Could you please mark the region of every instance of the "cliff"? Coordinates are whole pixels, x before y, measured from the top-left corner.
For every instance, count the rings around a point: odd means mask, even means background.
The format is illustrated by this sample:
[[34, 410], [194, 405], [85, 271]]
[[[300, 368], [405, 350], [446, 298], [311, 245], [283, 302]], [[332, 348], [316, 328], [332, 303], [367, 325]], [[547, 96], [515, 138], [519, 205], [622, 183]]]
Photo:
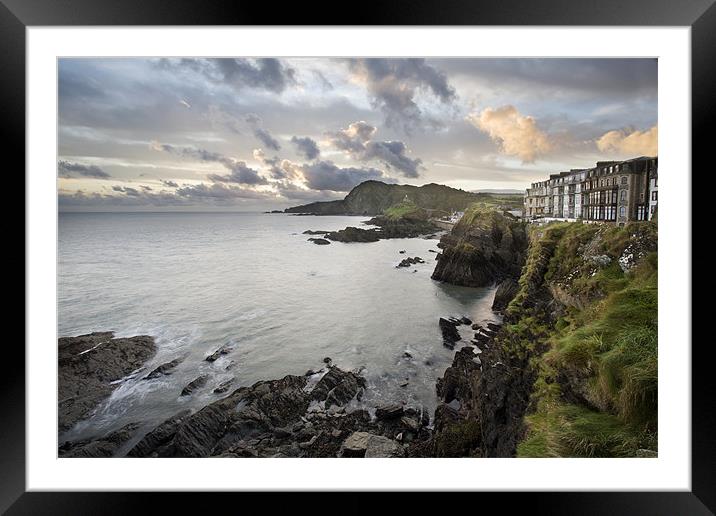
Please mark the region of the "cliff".
[[612, 457], [655, 456], [657, 441], [657, 228], [655, 223], [638, 223], [622, 228], [562, 222], [541, 228], [530, 228], [527, 258], [518, 283], [517, 294], [507, 307], [502, 328], [492, 338], [480, 343], [479, 365], [475, 364], [472, 348], [462, 348], [443, 378], [439, 394], [443, 402], [436, 411], [435, 432], [428, 453], [437, 456]]
[[462, 211], [473, 202], [492, 199], [490, 194], [477, 194], [432, 183], [421, 186], [389, 184], [372, 180], [364, 182], [352, 189], [348, 195], [342, 200], [323, 202], [316, 202], [286, 209], [285, 213], [294, 213], [324, 215], [378, 215], [401, 202], [406, 196], [421, 209], [438, 210], [448, 213], [455, 211]]
[[527, 246], [527, 236], [525, 224], [491, 209], [475, 204], [466, 213], [450, 232], [442, 237], [438, 246], [444, 250], [439, 256], [438, 262], [432, 276], [433, 279], [453, 284], [474, 287], [484, 287], [510, 279], [515, 280], [519, 278], [521, 267], [524, 262]]

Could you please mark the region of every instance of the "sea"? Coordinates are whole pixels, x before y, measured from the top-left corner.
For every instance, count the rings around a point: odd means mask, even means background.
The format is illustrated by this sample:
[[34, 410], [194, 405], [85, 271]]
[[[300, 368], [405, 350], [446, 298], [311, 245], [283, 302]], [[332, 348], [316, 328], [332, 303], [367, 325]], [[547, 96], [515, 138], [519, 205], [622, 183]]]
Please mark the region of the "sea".
[[[159, 351], [143, 369], [121, 380], [110, 398], [100, 405], [92, 416], [58, 437], [60, 442], [104, 434], [135, 421], [151, 427], [185, 409], [197, 410], [226, 394], [215, 394], [212, 389], [229, 378], [234, 381], [229, 393], [238, 387], [325, 368], [324, 357], [342, 369], [361, 370], [368, 384], [362, 400], [351, 405], [373, 413], [378, 405], [400, 402], [432, 415], [437, 404], [435, 383], [452, 361], [455, 350], [470, 342], [470, 326], [460, 326], [463, 339], [453, 351], [443, 346], [437, 319], [467, 316], [476, 323], [500, 320], [491, 310], [495, 289], [459, 287], [431, 280], [440, 233], [431, 238], [392, 239], [371, 243], [337, 243], [316, 246], [304, 230], [336, 230], [351, 226], [364, 227], [368, 217], [330, 216], [305, 216], [259, 213], [60, 213], [58, 225], [58, 336], [74, 336], [97, 331], [115, 331], [117, 336], [152, 335]], [[142, 379], [152, 368], [179, 357], [184, 359], [172, 374], [149, 380]], [[190, 396], [179, 396], [184, 386], [203, 373], [210, 376], [206, 386]], [[426, 262], [406, 268], [395, 268], [402, 258], [419, 256]], [[206, 362], [205, 357], [226, 344], [232, 350], [214, 362]]]

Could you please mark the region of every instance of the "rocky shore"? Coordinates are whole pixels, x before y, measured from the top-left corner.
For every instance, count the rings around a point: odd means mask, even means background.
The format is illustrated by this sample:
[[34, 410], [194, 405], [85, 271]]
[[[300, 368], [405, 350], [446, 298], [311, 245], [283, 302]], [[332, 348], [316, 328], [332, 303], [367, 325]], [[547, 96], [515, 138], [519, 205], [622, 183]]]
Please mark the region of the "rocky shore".
[[74, 337], [61, 337], [58, 342], [58, 426], [60, 432], [64, 432], [91, 413], [99, 403], [108, 398], [117, 386], [119, 381], [135, 372], [150, 358], [155, 354], [156, 348], [153, 337], [147, 336], [137, 336], [129, 338], [115, 338], [113, 332], [98, 332]]
[[[116, 456], [139, 457], [397, 457], [414, 456], [430, 436], [429, 415], [399, 404], [391, 404], [375, 407], [373, 416], [364, 408], [356, 408], [365, 390], [366, 382], [360, 372], [345, 371], [329, 362], [324, 369], [299, 376], [288, 375], [278, 380], [260, 381], [249, 387], [240, 387], [227, 396], [195, 412], [182, 411], [152, 429], [144, 428], [141, 421], [134, 422], [108, 434], [73, 442], [61, 443], [58, 453], [60, 457], [111, 457]], [[87, 335], [72, 339], [86, 340]]]

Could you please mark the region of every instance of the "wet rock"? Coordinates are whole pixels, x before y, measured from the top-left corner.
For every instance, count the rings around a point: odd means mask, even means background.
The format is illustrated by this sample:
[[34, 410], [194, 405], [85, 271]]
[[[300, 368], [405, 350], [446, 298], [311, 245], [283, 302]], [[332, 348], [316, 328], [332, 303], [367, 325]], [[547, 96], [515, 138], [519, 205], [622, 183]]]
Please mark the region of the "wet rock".
[[121, 380], [139, 368], [155, 354], [156, 346], [153, 338], [149, 336], [139, 336], [128, 338], [115, 338], [113, 332], [97, 332], [73, 337], [62, 337], [58, 339], [58, 425], [60, 433], [66, 431], [79, 421], [88, 417], [101, 402], [108, 398], [119, 385]]
[[376, 410], [376, 418], [379, 420], [387, 420], [401, 417], [404, 411], [403, 406], [398, 404], [388, 404], [378, 407]]
[[317, 245], [329, 245], [330, 243], [330, 241], [322, 238], [309, 238], [308, 241], [312, 242]]
[[235, 379], [231, 378], [219, 384], [213, 391], [213, 393], [220, 394], [227, 392], [233, 383]]
[[403, 357], [406, 358], [411, 359], [414, 357], [407, 351], [403, 353]]
[[399, 254], [405, 254], [406, 252], [405, 250], [401, 250], [400, 249]]
[[503, 325], [495, 323], [489, 322], [486, 325], [488, 329], [493, 331], [496, 332], [500, 330], [502, 326]]
[[472, 322], [468, 317], [464, 316], [459, 319], [459, 320], [461, 324], [466, 325], [471, 325], [472, 323]]
[[423, 259], [419, 257], [410, 257], [402, 260], [396, 267], [397, 268], [409, 267], [416, 264], [421, 263], [425, 263]]
[[302, 233], [302, 234], [311, 235], [325, 235], [330, 233], [330, 231], [314, 230], [307, 230]]
[[230, 353], [234, 348], [229, 344], [225, 344], [218, 349], [213, 353], [204, 359], [208, 362], [212, 362], [216, 361], [220, 357]]
[[311, 398], [318, 401], [324, 401], [326, 409], [334, 405], [341, 406], [346, 404], [355, 397], [360, 398], [365, 387], [365, 379], [355, 373], [341, 370], [337, 367], [332, 367], [318, 382], [311, 392]]
[[118, 430], [110, 433], [102, 437], [72, 442], [67, 442], [60, 446], [58, 452], [58, 456], [64, 458], [71, 458], [69, 457], [82, 458], [113, 457], [121, 446], [131, 439], [132, 436], [139, 427], [139, 423], [131, 423]]
[[511, 278], [508, 278], [500, 283], [496, 291], [492, 306], [492, 311], [502, 311], [506, 309], [509, 304], [518, 292], [519, 288], [518, 282]]
[[162, 364], [156, 368], [146, 376], [145, 375], [144, 379], [153, 379], [161, 376], [170, 375], [173, 371], [185, 358], [181, 357], [168, 362]]
[[188, 396], [192, 394], [197, 390], [201, 388], [206, 385], [208, 379], [208, 375], [201, 375], [195, 379], [185, 386], [181, 392], [180, 396]]
[[449, 346], [454, 346], [454, 343], [462, 339], [457, 329], [457, 324], [453, 321], [443, 318], [439, 318], [439, 325], [442, 335], [443, 343]]

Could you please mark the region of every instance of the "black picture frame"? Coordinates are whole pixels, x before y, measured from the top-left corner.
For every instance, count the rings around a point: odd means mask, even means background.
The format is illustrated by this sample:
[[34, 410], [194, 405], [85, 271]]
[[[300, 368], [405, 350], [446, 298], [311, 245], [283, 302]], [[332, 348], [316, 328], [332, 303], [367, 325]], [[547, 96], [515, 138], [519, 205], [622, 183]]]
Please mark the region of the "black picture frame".
[[[372, 3], [361, 2], [359, 9], [327, 2], [273, 4], [232, 0], [114, 0], [0, 0], [0, 103], [2, 143], [18, 158], [15, 170], [25, 169], [25, 157], [17, 150], [25, 148], [25, 30], [27, 26], [130, 25], [407, 25], [678, 26], [691, 26], [692, 48], [692, 169], [708, 174], [713, 171], [708, 129], [716, 113], [716, 7], [713, 0], [599, 0], [547, 0], [524, 2], [517, 0], [463, 0], [423, 1], [395, 0]], [[453, 497], [451, 504], [472, 503], [476, 511], [495, 504], [503, 511], [524, 507], [537, 514], [713, 514], [716, 509], [716, 418], [714, 410], [712, 362], [708, 360], [710, 338], [692, 347], [692, 488], [691, 492], [479, 493], [471, 495], [471, 501]], [[125, 514], [149, 508], [150, 498], [158, 498], [164, 510], [189, 507], [188, 494], [25, 492], [25, 349], [6, 341], [4, 374], [0, 375], [0, 396], [3, 415], [0, 431], [0, 510], [9, 514]], [[341, 511], [364, 512], [376, 507], [375, 494], [350, 493], [351, 501], [343, 504]], [[415, 494], [402, 503], [402, 511], [427, 506], [424, 494]], [[692, 255], [692, 270], [707, 270], [707, 255]], [[212, 504], [228, 500], [228, 496], [243, 496], [242, 504], [253, 501], [254, 494], [213, 495]], [[25, 270], [25, 253], [13, 255], [12, 271]], [[262, 500], [266, 508], [286, 508], [288, 501]], [[293, 493], [295, 507], [308, 507], [303, 494]], [[694, 314], [705, 311], [692, 301]], [[692, 196], [694, 209], [702, 205]], [[666, 344], [686, 346], [689, 342]]]

